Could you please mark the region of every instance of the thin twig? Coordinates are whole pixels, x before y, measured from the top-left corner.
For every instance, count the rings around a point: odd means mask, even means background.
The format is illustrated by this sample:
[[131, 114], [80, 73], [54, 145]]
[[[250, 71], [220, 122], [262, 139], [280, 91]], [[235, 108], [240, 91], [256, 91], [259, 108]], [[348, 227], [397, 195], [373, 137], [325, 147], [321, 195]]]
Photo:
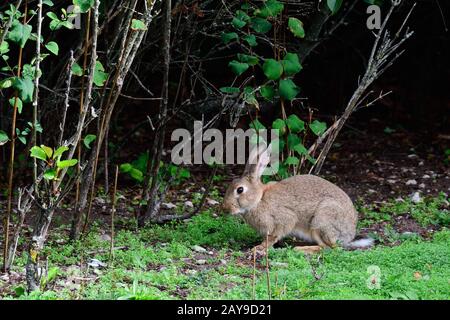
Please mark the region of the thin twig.
[[111, 220], [111, 233], [110, 254], [110, 258], [111, 262], [114, 258], [114, 251], [113, 253], [114, 247], [114, 239], [115, 233], [114, 226], [114, 222], [116, 207], [116, 198], [117, 186], [118, 178], [119, 168], [120, 167], [116, 166], [115, 175], [114, 185], [112, 197], [112, 201]]

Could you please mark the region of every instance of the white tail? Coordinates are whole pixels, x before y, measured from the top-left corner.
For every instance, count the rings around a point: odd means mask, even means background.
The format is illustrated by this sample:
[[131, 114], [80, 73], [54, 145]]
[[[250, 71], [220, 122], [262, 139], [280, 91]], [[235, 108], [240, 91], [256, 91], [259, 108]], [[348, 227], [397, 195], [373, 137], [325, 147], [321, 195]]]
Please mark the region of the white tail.
[[370, 238], [364, 238], [366, 239], [361, 239], [354, 241], [350, 243], [349, 243], [348, 247], [355, 248], [364, 248], [372, 246], [374, 243], [374, 239]]

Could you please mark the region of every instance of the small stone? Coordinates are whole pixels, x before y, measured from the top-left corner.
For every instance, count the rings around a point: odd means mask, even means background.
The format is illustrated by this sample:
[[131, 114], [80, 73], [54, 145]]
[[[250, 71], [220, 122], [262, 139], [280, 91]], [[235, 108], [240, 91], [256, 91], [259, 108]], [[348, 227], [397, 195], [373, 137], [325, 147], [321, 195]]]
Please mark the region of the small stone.
[[390, 184], [395, 184], [396, 182], [396, 180], [390, 179], [385, 180]]
[[206, 249], [200, 246], [196, 245], [195, 245], [191, 248], [195, 251], [201, 253], [203, 253], [207, 251]]
[[221, 264], [226, 265], [227, 263], [228, 262], [224, 259], [222, 259], [220, 260]]
[[209, 255], [214, 255], [214, 252], [213, 251], [209, 251], [208, 254]]
[[426, 174], [422, 176], [422, 179], [428, 179], [431, 177], [427, 174]]
[[425, 184], [423, 183], [422, 182], [419, 186], [419, 188], [423, 188], [421, 189], [425, 188]]
[[418, 203], [422, 201], [421, 197], [420, 196], [419, 192], [415, 192], [411, 197], [411, 200], [412, 202], [417, 204]]
[[218, 205], [219, 203], [219, 202], [213, 199], [208, 198], [207, 201], [208, 204], [211, 205]]
[[424, 161], [420, 161], [418, 164], [418, 166], [423, 166], [424, 165]]
[[372, 189], [368, 189], [368, 193], [369, 193], [371, 194], [376, 193], [376, 191]]
[[417, 181], [413, 179], [409, 180], [406, 182], [406, 185], [416, 185], [417, 183]]
[[206, 264], [207, 261], [204, 259], [200, 259], [195, 262], [199, 265], [202, 265]]
[[100, 237], [101, 240], [106, 241], [111, 241], [111, 236], [107, 234], [102, 234]]
[[411, 159], [419, 157], [415, 154], [409, 154], [408, 157], [409, 158]]
[[95, 200], [98, 204], [105, 204], [106, 203], [105, 199], [98, 197], [96, 197]]
[[88, 266], [90, 266], [94, 268], [100, 268], [108, 266], [106, 265], [108, 264], [104, 263], [97, 259], [92, 259], [88, 262]]
[[175, 204], [171, 203], [162, 203], [162, 207], [166, 209], [173, 209], [177, 207]]
[[183, 204], [187, 207], [193, 208], [194, 206], [192, 202], [191, 201], [187, 201]]

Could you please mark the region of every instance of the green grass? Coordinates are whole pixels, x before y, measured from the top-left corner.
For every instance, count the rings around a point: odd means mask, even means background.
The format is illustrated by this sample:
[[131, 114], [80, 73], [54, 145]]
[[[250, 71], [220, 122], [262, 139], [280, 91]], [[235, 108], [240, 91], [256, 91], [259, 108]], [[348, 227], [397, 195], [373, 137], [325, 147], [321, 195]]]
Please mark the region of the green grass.
[[406, 214], [410, 214], [423, 228], [432, 225], [441, 225], [446, 226], [450, 225], [450, 215], [448, 210], [450, 198], [442, 192], [438, 197], [424, 197], [420, 203], [414, 203], [408, 198], [402, 201], [393, 200], [381, 205], [358, 206], [358, 210], [363, 216], [359, 224], [360, 227], [367, 227], [376, 222], [391, 221], [394, 216]]
[[[116, 250], [113, 263], [109, 262], [109, 242], [100, 240], [99, 233], [100, 226], [96, 225], [83, 243], [67, 244], [65, 225], [55, 230], [47, 248], [49, 267], [57, 267], [58, 272], [48, 283], [47, 290], [30, 295], [22, 294], [23, 283], [9, 289], [10, 295], [4, 298], [37, 299], [252, 299], [252, 263], [246, 257], [247, 250], [260, 241], [258, 235], [249, 227], [239, 220], [229, 216], [214, 216], [212, 212], [207, 211], [184, 223], [176, 223], [163, 226], [150, 226], [140, 232], [132, 231], [132, 223], [116, 233], [115, 246], [127, 246], [126, 250]], [[402, 239], [400, 246], [392, 247], [378, 245], [369, 250], [348, 251], [341, 249], [326, 250], [310, 259], [288, 247], [271, 249], [269, 253], [271, 293], [274, 299], [450, 299], [450, 231], [444, 227], [441, 231], [435, 233], [430, 241], [423, 240], [419, 237]], [[255, 290], [256, 299], [268, 299], [266, 274], [264, 270], [265, 258], [258, 262]], [[96, 270], [92, 268], [80, 270], [78, 266], [81, 259], [85, 262], [93, 257], [109, 264], [107, 268]], [[22, 273], [25, 257], [18, 257], [16, 271]], [[201, 246], [214, 253], [199, 253], [193, 250], [194, 245]], [[70, 283], [76, 277], [89, 279], [82, 284]], [[313, 276], [312, 265], [320, 277], [319, 281]], [[205, 263], [197, 264], [199, 254]], [[397, 214], [396, 210], [391, 210], [391, 214]]]

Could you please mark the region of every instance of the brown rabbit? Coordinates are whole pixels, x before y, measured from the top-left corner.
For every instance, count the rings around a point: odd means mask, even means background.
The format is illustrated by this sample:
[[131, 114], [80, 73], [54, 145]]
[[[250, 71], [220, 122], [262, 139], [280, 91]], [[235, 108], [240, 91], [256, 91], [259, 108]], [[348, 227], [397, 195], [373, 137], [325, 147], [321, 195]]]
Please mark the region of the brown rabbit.
[[296, 247], [296, 249], [306, 252], [312, 252], [317, 251], [324, 247], [333, 247], [340, 243], [345, 247], [366, 247], [372, 244], [372, 239], [364, 239], [352, 242], [356, 234], [357, 213], [350, 198], [343, 190], [326, 180], [314, 175], [297, 175], [278, 182], [262, 183], [261, 176], [270, 159], [269, 153], [270, 147], [259, 153], [257, 147], [252, 150], [242, 177], [233, 181], [226, 192], [224, 197], [223, 208], [234, 215], [242, 215], [245, 221], [255, 229], [265, 238], [262, 244], [256, 247], [259, 253], [264, 253], [265, 249], [287, 236], [291, 235], [318, 244], [314, 246]]

